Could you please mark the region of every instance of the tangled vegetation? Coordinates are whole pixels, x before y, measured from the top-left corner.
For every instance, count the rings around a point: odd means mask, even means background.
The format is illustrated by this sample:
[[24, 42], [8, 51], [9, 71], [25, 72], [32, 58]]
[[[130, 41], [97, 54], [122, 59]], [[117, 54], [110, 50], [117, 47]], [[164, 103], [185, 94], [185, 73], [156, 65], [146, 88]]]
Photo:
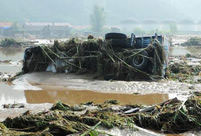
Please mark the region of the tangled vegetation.
[[15, 40], [11, 38], [6, 38], [1, 41], [0, 42], [0, 46], [3, 47], [20, 47], [21, 45], [21, 43], [20, 43]]
[[170, 64], [168, 68], [169, 70], [168, 74], [169, 78], [175, 80], [179, 80], [181, 82], [186, 82], [190, 83], [192, 82], [196, 83], [197, 82], [201, 82], [201, 81], [196, 81], [195, 78], [196, 76], [200, 76], [201, 74], [201, 69], [200, 65], [189, 65], [185, 62], [182, 62], [178, 63], [174, 63]]
[[201, 46], [201, 38], [197, 37], [193, 37], [191, 38], [186, 42], [181, 45], [185, 46]]
[[[153, 106], [149, 107], [145, 107], [133, 105], [127, 106], [114, 105], [110, 102], [106, 102], [103, 104], [96, 105], [92, 103], [82, 104], [76, 107], [74, 106], [69, 106], [60, 102], [56, 103], [49, 111], [42, 112], [37, 114], [32, 114], [28, 111], [22, 115], [18, 117], [12, 119], [8, 118], [0, 124], [0, 133], [7, 136], [38, 135], [45, 135], [50, 136], [54, 135], [62, 136], [71, 134], [72, 135], [77, 135], [86, 136], [88, 135], [97, 136], [101, 134], [109, 135], [100, 130], [100, 128], [110, 129], [116, 127], [120, 129], [128, 128], [133, 129], [135, 125], [145, 128], [160, 132], [167, 133], [180, 133], [188, 131], [197, 130], [201, 130], [201, 99], [197, 96], [193, 95], [185, 101], [180, 101], [175, 98]], [[130, 110], [130, 109], [135, 109], [130, 112], [126, 112]], [[111, 108], [115, 106], [120, 108]], [[92, 109], [88, 107], [96, 107]]]
[[[97, 74], [98, 76], [102, 76], [106, 79], [130, 80], [134, 80], [140, 78], [146, 79], [150, 79], [161, 78], [163, 70], [163, 65], [165, 62], [164, 51], [162, 47], [159, 42], [155, 38], [147, 48], [140, 49], [126, 48], [113, 48], [110, 43], [110, 41], [104, 41], [100, 39], [95, 39], [91, 38], [86, 41], [82, 41], [77, 39], [72, 39], [66, 42], [61, 42], [55, 41], [54, 45], [50, 47], [46, 46], [41, 46], [29, 49], [24, 53], [28, 52], [27, 58], [24, 63], [23, 71], [26, 73], [36, 71], [44, 71], [51, 65], [56, 68], [56, 72], [78, 73], [81, 74], [88, 73], [93, 74]], [[148, 64], [149, 68], [143, 70], [133, 67], [131, 63], [134, 56], [142, 56], [144, 51], [148, 52], [149, 56], [144, 56], [148, 60]]]

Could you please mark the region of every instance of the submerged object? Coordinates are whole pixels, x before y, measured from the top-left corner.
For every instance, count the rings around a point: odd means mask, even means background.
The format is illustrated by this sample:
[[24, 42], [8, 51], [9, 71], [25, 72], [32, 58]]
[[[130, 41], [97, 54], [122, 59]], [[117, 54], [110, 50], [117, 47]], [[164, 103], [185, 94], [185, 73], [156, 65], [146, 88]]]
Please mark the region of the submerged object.
[[167, 67], [168, 59], [168, 51], [169, 45], [163, 36], [156, 36], [136, 37], [133, 33], [129, 39], [125, 34], [119, 33], [109, 33], [105, 35], [105, 40], [92, 38], [83, 41], [75, 39], [74, 38], [70, 40], [65, 42], [61, 42], [55, 41], [53, 46], [42, 46], [32, 47], [25, 50], [24, 58], [23, 73], [46, 71], [66, 73], [80, 73], [97, 74], [102, 76], [106, 79], [126, 80], [147, 79], [154, 79], [163, 78], [165, 75], [165, 71]]

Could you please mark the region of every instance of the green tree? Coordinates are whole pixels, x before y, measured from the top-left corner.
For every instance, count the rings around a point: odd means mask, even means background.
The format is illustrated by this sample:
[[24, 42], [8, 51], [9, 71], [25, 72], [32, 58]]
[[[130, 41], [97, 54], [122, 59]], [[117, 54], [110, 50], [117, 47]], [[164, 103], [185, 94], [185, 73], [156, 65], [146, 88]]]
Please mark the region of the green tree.
[[105, 24], [105, 15], [104, 8], [100, 7], [96, 5], [95, 7], [94, 5], [93, 12], [90, 17], [91, 25], [93, 31], [96, 32], [102, 32], [103, 28]]
[[174, 23], [169, 25], [169, 29], [171, 34], [176, 34], [178, 31], [177, 25]]

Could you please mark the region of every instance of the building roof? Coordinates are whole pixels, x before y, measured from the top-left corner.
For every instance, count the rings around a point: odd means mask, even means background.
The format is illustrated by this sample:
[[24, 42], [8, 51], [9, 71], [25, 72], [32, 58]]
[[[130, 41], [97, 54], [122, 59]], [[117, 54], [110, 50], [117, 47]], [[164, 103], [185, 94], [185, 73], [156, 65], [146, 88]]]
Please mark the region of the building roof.
[[62, 23], [58, 22], [54, 23], [50, 22], [26, 22], [25, 25], [28, 26], [37, 26], [35, 27], [40, 26], [57, 26], [66, 27], [64, 26], [68, 27], [72, 27], [73, 26], [69, 23]]
[[28, 26], [51, 26], [52, 24], [53, 23], [43, 22], [26, 22], [25, 25]]
[[13, 24], [14, 23], [8, 22], [0, 22], [0, 27], [1, 29], [5, 29], [10, 28]]

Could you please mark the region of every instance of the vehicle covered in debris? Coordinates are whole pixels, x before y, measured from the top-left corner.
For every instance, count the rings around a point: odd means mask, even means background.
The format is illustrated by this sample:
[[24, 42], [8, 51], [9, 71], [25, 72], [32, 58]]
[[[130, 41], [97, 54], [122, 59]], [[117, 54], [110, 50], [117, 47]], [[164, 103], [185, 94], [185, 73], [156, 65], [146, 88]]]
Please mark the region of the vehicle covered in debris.
[[89, 36], [87, 40], [81, 40], [73, 38], [65, 42], [61, 42], [55, 41], [53, 46], [48, 46], [46, 45], [28, 48], [25, 50], [23, 68], [24, 73], [44, 71], [60, 72], [71, 73], [77, 73], [82, 74], [86, 73], [93, 74], [104, 77], [104, 79], [128, 80], [145, 79], [145, 78], [154, 79], [163, 78], [167, 67], [168, 59], [168, 52], [169, 44], [165, 38], [156, 34], [154, 36], [136, 37], [133, 33], [129, 38], [127, 35], [120, 33], [107, 33], [104, 40], [94, 38], [93, 36]]
[[[148, 51], [146, 51], [146, 48], [151, 44], [152, 40], [157, 40], [157, 42], [159, 42], [163, 48], [165, 55], [164, 71], [163, 71], [165, 75], [165, 70], [167, 67], [168, 60], [169, 46], [170, 46], [168, 41], [165, 37], [161, 36], [159, 36], [156, 34], [153, 36], [137, 37], [132, 33], [130, 38], [126, 38], [128, 37], [124, 34], [120, 33], [109, 33], [105, 35], [105, 39], [108, 40], [110, 40], [113, 48], [117, 47], [131, 49], [145, 49], [138, 54], [140, 55], [133, 56], [130, 63], [131, 63], [132, 66], [138, 69], [143, 70], [152, 70], [152, 67], [150, 63], [151, 62], [150, 57], [153, 57], [156, 52]], [[152, 71], [148, 71], [150, 72]]]

